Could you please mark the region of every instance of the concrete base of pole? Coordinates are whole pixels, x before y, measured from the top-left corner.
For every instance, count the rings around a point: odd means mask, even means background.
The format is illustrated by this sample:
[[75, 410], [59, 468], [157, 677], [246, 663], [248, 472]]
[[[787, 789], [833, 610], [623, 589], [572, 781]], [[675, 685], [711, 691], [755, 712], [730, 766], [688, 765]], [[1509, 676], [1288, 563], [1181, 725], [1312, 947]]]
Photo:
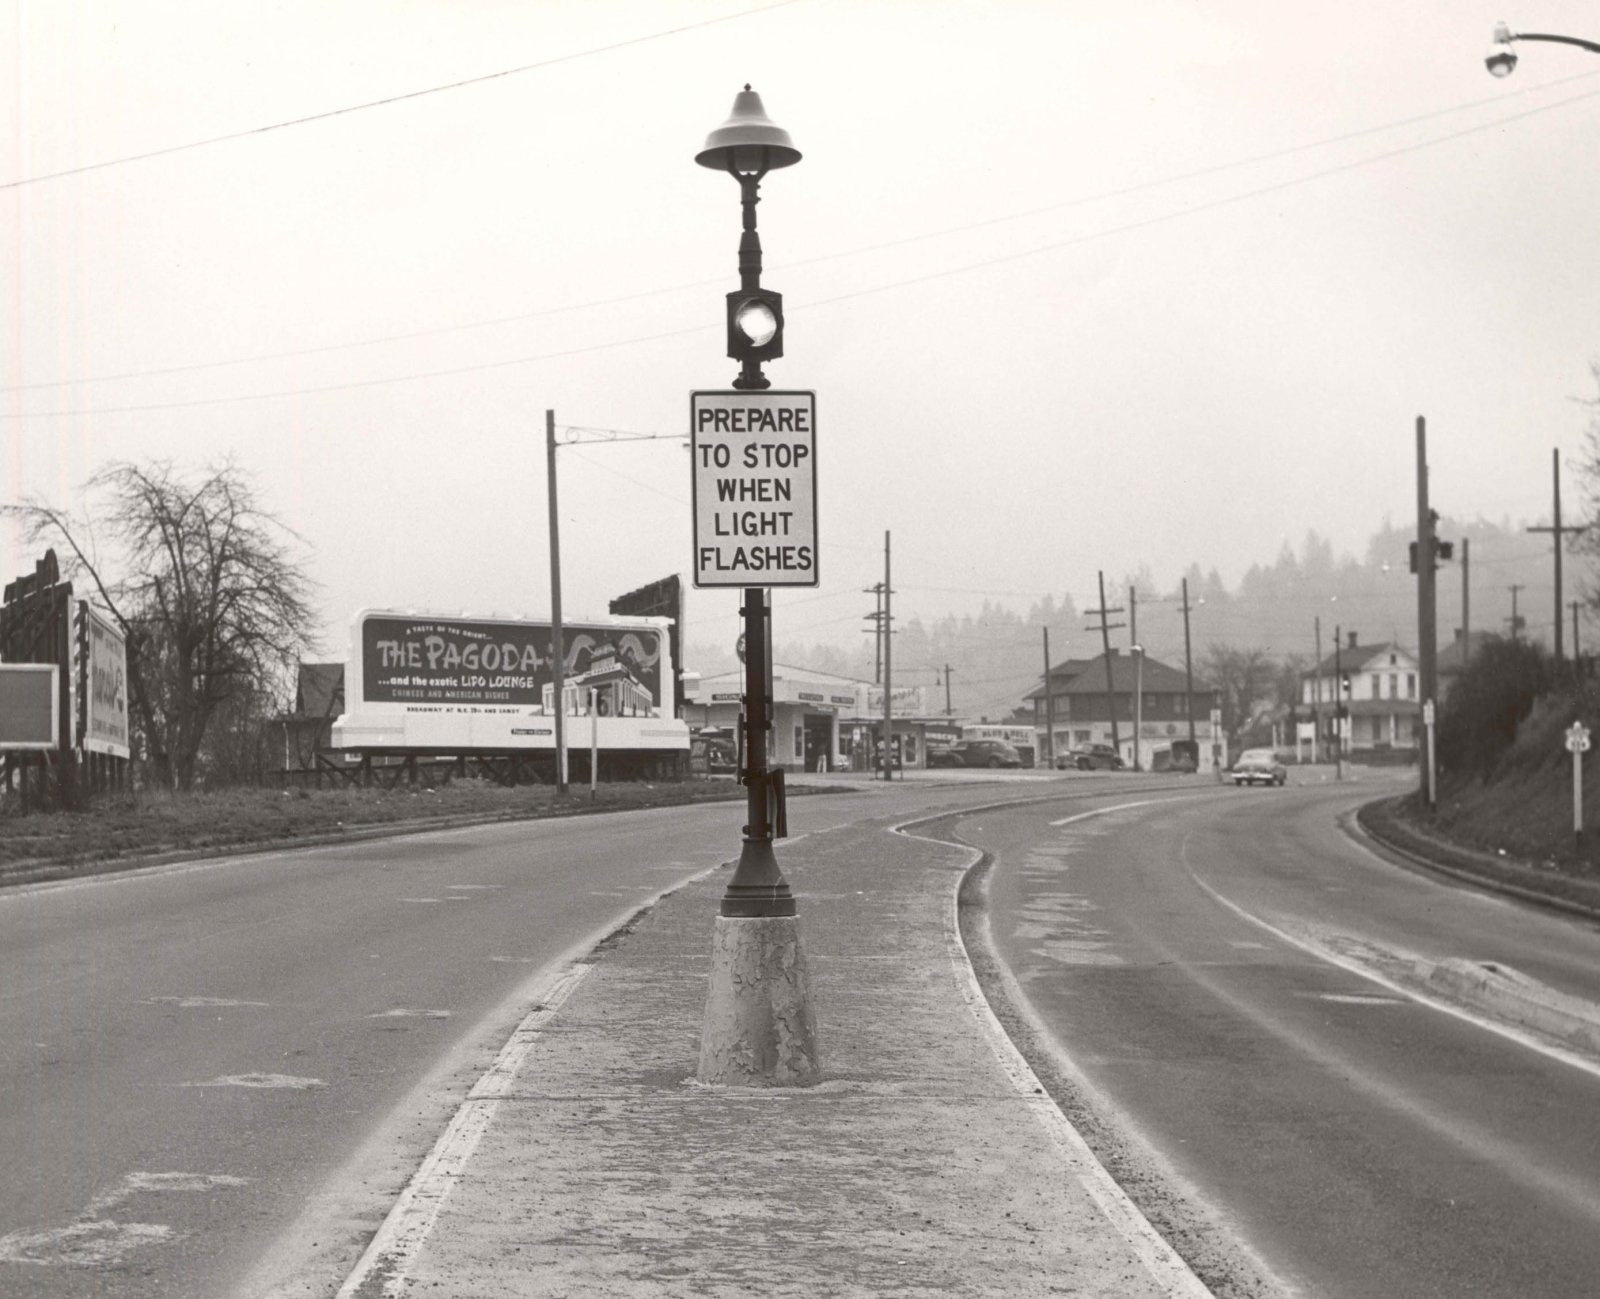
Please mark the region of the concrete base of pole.
[[715, 922], [711, 970], [697, 1077], [701, 1082], [753, 1086], [805, 1086], [815, 1081], [820, 1071], [814, 1016], [811, 1009], [808, 975], [797, 917], [718, 917]]

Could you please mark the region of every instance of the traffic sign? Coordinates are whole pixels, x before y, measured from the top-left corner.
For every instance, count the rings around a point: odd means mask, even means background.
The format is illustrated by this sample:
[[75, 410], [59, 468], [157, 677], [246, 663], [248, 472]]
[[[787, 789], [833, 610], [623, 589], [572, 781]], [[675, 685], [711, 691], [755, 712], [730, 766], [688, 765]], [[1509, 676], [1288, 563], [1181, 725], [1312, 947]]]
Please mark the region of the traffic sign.
[[1579, 753], [1587, 751], [1591, 748], [1590, 730], [1580, 722], [1575, 722], [1565, 733], [1565, 746], [1568, 752]]
[[812, 391], [696, 391], [691, 394], [691, 443], [693, 515], [693, 584], [697, 587], [818, 586], [815, 395]]

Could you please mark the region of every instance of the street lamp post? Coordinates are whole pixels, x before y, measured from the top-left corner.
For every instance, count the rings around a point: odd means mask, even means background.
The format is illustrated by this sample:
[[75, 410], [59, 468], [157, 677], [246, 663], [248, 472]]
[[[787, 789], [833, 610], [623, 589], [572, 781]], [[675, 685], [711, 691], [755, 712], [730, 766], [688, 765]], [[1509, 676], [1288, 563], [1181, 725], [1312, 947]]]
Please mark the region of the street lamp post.
[[[777, 863], [772, 842], [786, 833], [782, 771], [768, 768], [768, 737], [772, 728], [770, 603], [767, 587], [755, 586], [743, 589], [745, 661], [743, 781], [747, 789], [747, 816], [739, 859], [721, 902], [717, 919], [698, 1075], [702, 1082], [801, 1085], [814, 1081], [820, 1067], [795, 898]], [[756, 214], [760, 183], [769, 171], [793, 165], [802, 158], [786, 132], [768, 118], [758, 95], [748, 85], [737, 95], [729, 118], [709, 135], [695, 162], [731, 174], [740, 186], [743, 221], [739, 253], [740, 288], [726, 297], [727, 355], [742, 364], [732, 388], [739, 391], [760, 391], [771, 387], [761, 370], [762, 362], [782, 356], [783, 318], [781, 295], [760, 286], [762, 259]]]
[[1136, 643], [1131, 647], [1135, 658], [1136, 675], [1133, 756], [1133, 769], [1138, 772], [1143, 770], [1141, 763], [1142, 707], [1143, 646]]

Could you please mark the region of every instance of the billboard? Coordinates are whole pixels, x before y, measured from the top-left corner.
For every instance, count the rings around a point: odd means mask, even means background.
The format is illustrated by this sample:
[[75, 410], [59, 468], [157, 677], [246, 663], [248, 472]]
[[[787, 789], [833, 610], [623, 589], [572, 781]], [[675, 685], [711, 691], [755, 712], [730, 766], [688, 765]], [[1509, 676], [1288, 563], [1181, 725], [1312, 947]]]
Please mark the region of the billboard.
[[84, 750], [126, 758], [130, 757], [126, 641], [120, 628], [105, 615], [84, 601], [78, 605], [78, 651], [77, 674], [79, 742]]
[[0, 664], [0, 750], [45, 750], [58, 748], [60, 744], [58, 698], [60, 671], [57, 666], [48, 664]]
[[[334, 747], [425, 749], [441, 752], [554, 748], [553, 627], [548, 621], [461, 617], [368, 610], [355, 616], [345, 678], [346, 711], [333, 726]], [[674, 674], [666, 619], [633, 618], [563, 623], [563, 711], [567, 716], [597, 717], [600, 747], [610, 749], [688, 749], [687, 727], [672, 716]]]

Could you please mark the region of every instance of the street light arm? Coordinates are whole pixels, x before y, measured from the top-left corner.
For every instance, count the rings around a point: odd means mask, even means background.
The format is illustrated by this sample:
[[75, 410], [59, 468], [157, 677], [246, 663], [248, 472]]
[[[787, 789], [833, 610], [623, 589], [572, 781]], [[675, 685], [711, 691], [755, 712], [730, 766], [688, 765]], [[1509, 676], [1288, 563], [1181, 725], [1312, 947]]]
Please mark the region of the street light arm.
[[1594, 53], [1600, 53], [1600, 42], [1592, 41], [1581, 38], [1550, 34], [1518, 32], [1509, 35], [1512, 41], [1539, 41], [1576, 46]]

